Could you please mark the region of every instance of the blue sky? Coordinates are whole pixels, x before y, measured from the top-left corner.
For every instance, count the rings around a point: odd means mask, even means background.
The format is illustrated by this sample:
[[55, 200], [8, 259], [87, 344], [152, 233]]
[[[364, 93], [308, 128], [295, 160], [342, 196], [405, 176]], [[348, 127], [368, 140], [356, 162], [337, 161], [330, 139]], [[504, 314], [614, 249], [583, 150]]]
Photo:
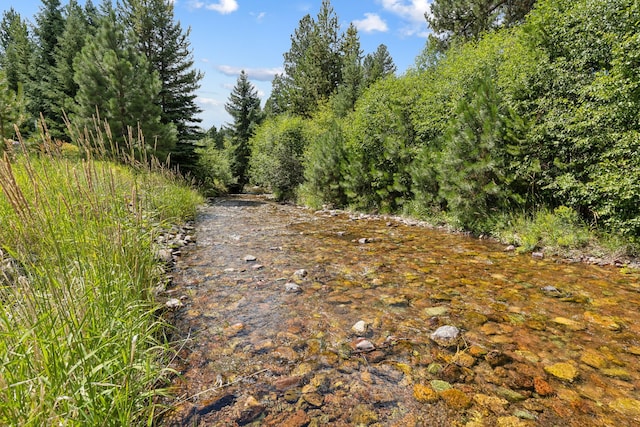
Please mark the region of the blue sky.
[[[224, 107], [241, 70], [245, 70], [264, 103], [271, 92], [271, 80], [274, 74], [281, 72], [284, 53], [290, 49], [290, 38], [303, 15], [310, 14], [314, 19], [320, 8], [321, 0], [174, 0], [175, 17], [185, 29], [191, 27], [190, 40], [196, 68], [204, 72], [205, 76], [197, 93], [197, 103], [203, 109], [201, 126], [206, 129], [214, 125], [218, 128], [231, 120]], [[415, 58], [424, 46], [428, 29], [423, 14], [428, 11], [430, 0], [332, 0], [332, 5], [339, 18], [343, 32], [352, 21], [359, 30], [361, 46], [365, 54], [374, 52], [379, 44], [385, 43], [401, 75], [413, 65]], [[13, 7], [23, 18], [32, 22], [41, 5], [40, 0], [0, 0], [0, 6], [3, 11]], [[92, 0], [97, 6], [101, 0]], [[68, 0], [60, 0], [64, 6]]]

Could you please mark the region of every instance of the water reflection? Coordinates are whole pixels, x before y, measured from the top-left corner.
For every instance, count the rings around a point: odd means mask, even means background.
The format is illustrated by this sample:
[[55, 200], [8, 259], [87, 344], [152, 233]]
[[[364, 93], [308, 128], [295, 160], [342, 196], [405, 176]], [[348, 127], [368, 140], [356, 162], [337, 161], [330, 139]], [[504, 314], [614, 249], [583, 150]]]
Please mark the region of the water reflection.
[[[639, 319], [640, 286], [637, 274], [613, 268], [564, 263], [505, 252], [501, 245], [382, 219], [323, 212], [313, 213], [297, 207], [276, 204], [254, 195], [219, 200], [204, 209], [198, 223], [198, 245], [185, 253], [176, 274], [177, 292], [188, 296], [186, 307], [178, 314], [180, 331], [188, 339], [177, 368], [183, 375], [176, 383], [178, 398], [166, 425], [453, 425], [634, 425], [640, 422]], [[461, 334], [446, 345], [430, 337], [440, 326], [456, 326]]]

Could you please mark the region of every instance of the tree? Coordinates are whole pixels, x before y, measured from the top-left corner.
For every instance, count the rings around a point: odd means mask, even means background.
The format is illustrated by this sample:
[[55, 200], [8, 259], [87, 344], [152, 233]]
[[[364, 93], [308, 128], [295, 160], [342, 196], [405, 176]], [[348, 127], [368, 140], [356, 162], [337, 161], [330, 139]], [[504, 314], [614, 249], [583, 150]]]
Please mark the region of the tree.
[[485, 31], [500, 27], [507, 27], [521, 23], [526, 15], [534, 6], [536, 0], [434, 0], [431, 6], [430, 12], [426, 13], [425, 17], [432, 30], [441, 37], [442, 48], [446, 49], [453, 40], [460, 39], [464, 41], [473, 39], [477, 40]]
[[5, 139], [12, 139], [15, 135], [14, 125], [19, 127], [25, 117], [24, 99], [22, 93], [22, 86], [19, 84], [17, 93], [10, 88], [4, 71], [0, 68], [0, 155], [7, 149]]
[[356, 27], [352, 23], [348, 28], [341, 47], [342, 63], [342, 81], [338, 88], [336, 95], [333, 102], [335, 111], [338, 116], [343, 116], [352, 111], [359, 96], [362, 90], [363, 77], [362, 56], [362, 52]]
[[[55, 72], [56, 60], [55, 55], [60, 37], [64, 31], [65, 23], [59, 0], [42, 0], [42, 5], [39, 12], [36, 16], [36, 26], [34, 31], [36, 40], [36, 49], [33, 62], [30, 68], [30, 78], [25, 85], [25, 93], [29, 99], [28, 107], [30, 115], [35, 118], [41, 115], [49, 122], [62, 122], [61, 111], [57, 111], [56, 105], [55, 80]], [[54, 137], [61, 137], [60, 132], [54, 132]], [[59, 129], [59, 126], [54, 126], [54, 129]]]
[[13, 8], [8, 9], [10, 10], [4, 12], [2, 21], [0, 23], [0, 67], [5, 71], [8, 87], [15, 92], [18, 91], [18, 86], [25, 83], [29, 78], [29, 73], [34, 46], [30, 40], [27, 24]]
[[[82, 8], [78, 4], [76, 0], [70, 0], [65, 10], [65, 23], [64, 30], [60, 36], [54, 53], [55, 65], [51, 79], [52, 107], [53, 112], [59, 114], [62, 118], [62, 112], [70, 112], [73, 108], [79, 85], [74, 81], [74, 58], [80, 53], [87, 37], [94, 34], [96, 30]], [[66, 130], [66, 126], [59, 120], [50, 121], [49, 128], [54, 129], [60, 134]]]
[[316, 20], [307, 15], [300, 20], [299, 25], [291, 39], [291, 49], [284, 54], [284, 74], [277, 82], [281, 87], [277, 94], [283, 97], [284, 102], [280, 101], [279, 106], [289, 112], [308, 117], [316, 109], [319, 102], [328, 99], [336, 90], [338, 86], [342, 81], [342, 59], [340, 53], [342, 36], [339, 31], [339, 22], [329, 0], [323, 0], [321, 7]]
[[249, 140], [262, 120], [262, 112], [260, 106], [260, 100], [258, 96], [257, 91], [248, 79], [247, 75], [243, 70], [238, 78], [237, 82], [225, 106], [226, 111], [232, 116], [233, 122], [230, 126], [231, 139], [232, 143], [232, 171], [235, 177], [237, 177], [238, 189], [241, 190], [248, 181], [247, 169], [250, 153]]
[[363, 68], [364, 66], [363, 74], [364, 86], [368, 87], [378, 80], [387, 76], [392, 75], [396, 72], [396, 67], [391, 56], [385, 44], [380, 44], [375, 52], [367, 55], [364, 59]]
[[[134, 138], [144, 136], [147, 149], [152, 149], [162, 161], [167, 157], [175, 145], [175, 129], [171, 126], [160, 122], [161, 110], [156, 100], [160, 91], [160, 82], [156, 74], [151, 71], [145, 56], [137, 52], [137, 41], [128, 39], [123, 26], [117, 23], [115, 13], [112, 11], [102, 19], [101, 24], [94, 38], [84, 46], [74, 62], [74, 79], [78, 86], [75, 111], [76, 118], [82, 124], [92, 128], [92, 118], [98, 113], [102, 119], [108, 121], [116, 143], [121, 144], [129, 133], [129, 128], [133, 129]], [[137, 135], [138, 127], [143, 135]]]
[[161, 121], [165, 124], [173, 124], [177, 129], [178, 143], [172, 154], [172, 162], [186, 169], [190, 169], [196, 165], [196, 158], [194, 142], [201, 136], [198, 124], [202, 121], [197, 115], [202, 112], [195, 102], [196, 96], [195, 92], [199, 87], [203, 74], [193, 68], [194, 63], [189, 40], [190, 28], [184, 32], [179, 22], [175, 22], [173, 0], [124, 0], [120, 10], [124, 21], [132, 32], [137, 36], [139, 49], [143, 52], [152, 68], [159, 75], [161, 86], [158, 102], [161, 108]]

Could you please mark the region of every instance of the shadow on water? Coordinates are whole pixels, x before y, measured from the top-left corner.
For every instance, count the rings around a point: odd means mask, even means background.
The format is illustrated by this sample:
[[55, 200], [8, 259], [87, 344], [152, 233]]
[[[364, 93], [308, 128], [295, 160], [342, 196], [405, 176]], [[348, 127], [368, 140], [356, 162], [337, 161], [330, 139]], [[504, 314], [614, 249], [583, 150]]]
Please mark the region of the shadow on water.
[[[378, 426], [617, 426], [640, 425], [640, 274], [634, 271], [562, 262], [505, 252], [503, 246], [383, 219], [301, 209], [269, 201], [265, 196], [240, 195], [219, 199], [203, 209], [197, 223], [197, 244], [186, 249], [176, 268], [174, 294], [186, 304], [177, 314], [177, 327], [186, 342], [172, 368], [179, 372], [171, 413], [160, 423], [166, 426], [321, 426], [373, 425]], [[454, 327], [460, 332], [457, 338], [431, 336], [440, 327]]]

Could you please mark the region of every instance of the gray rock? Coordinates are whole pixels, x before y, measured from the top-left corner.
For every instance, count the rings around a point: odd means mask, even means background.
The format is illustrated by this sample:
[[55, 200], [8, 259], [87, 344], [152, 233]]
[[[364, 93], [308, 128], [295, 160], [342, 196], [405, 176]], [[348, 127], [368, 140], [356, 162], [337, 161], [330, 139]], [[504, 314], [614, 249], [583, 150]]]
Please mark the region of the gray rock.
[[457, 327], [449, 325], [445, 325], [438, 328], [435, 332], [430, 335], [430, 338], [439, 345], [443, 347], [448, 347], [456, 345], [458, 343], [458, 339], [460, 335], [460, 331]]
[[304, 269], [299, 269], [294, 272], [294, 276], [298, 278], [303, 278], [307, 276], [308, 274], [308, 272]]
[[375, 346], [370, 341], [366, 340], [361, 340], [356, 344], [356, 348], [357, 350], [366, 352], [375, 350]]
[[358, 335], [364, 335], [367, 331], [367, 326], [368, 326], [366, 322], [362, 320], [357, 321], [352, 327], [352, 331]]
[[244, 261], [248, 262], [252, 262], [257, 260], [256, 256], [252, 255], [247, 255], [244, 257]]
[[302, 292], [302, 288], [298, 285], [296, 283], [288, 282], [289, 283], [285, 283], [285, 291], [291, 293], [300, 293]]

